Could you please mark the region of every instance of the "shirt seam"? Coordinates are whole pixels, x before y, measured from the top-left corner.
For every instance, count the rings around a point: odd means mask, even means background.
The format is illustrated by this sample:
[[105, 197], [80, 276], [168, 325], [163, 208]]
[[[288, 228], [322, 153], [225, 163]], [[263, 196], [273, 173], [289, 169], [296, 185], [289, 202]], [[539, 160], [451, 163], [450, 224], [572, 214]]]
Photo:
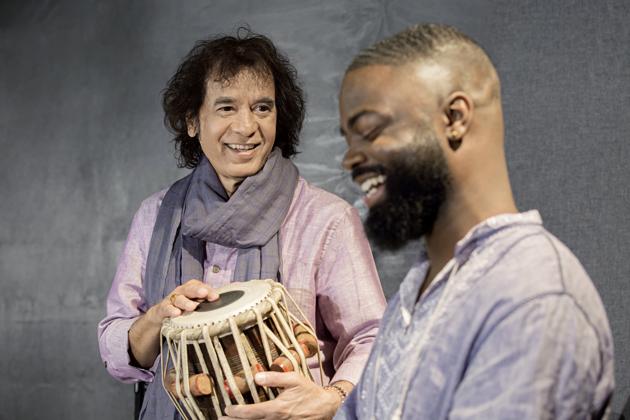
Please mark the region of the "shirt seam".
[[556, 256], [561, 283], [565, 292], [566, 296], [568, 296], [575, 306], [579, 311], [586, 322], [588, 324], [597, 340], [598, 349], [599, 351], [600, 365], [602, 368], [600, 372], [600, 379], [605, 370], [603, 368], [604, 364], [604, 357], [603, 344], [597, 329], [587, 312], [571, 293], [566, 292], [566, 287], [564, 281], [564, 272], [562, 262], [559, 251], [557, 247], [552, 240], [550, 236], [547, 232], [542, 232], [545, 238], [553, 249]]
[[345, 208], [343, 214], [344, 215], [339, 216], [333, 223], [330, 229], [330, 233], [326, 237], [323, 244], [322, 249], [320, 253], [318, 261], [318, 265], [323, 261], [333, 239], [337, 234], [339, 225], [341, 224], [342, 220], [348, 216], [348, 212], [349, 208]]
[[564, 280], [564, 272], [562, 263], [558, 249], [549, 236], [549, 233], [543, 232], [544, 237], [548, 241], [554, 252], [556, 256], [556, 260], [558, 267], [561, 283], [564, 291], [570, 298], [574, 303], [574, 304], [579, 310], [595, 334], [598, 339], [598, 343], [600, 344], [600, 352], [601, 350], [601, 345], [599, 335], [597, 334], [597, 330], [594, 324], [582, 306], [575, 298], [572, 294], [567, 292]]
[[[517, 304], [511, 311], [504, 315], [501, 319], [497, 321], [495, 325], [498, 325], [506, 317], [523, 305], [538, 297], [542, 297], [553, 294], [564, 294], [569, 297], [585, 319], [597, 338], [601, 354], [601, 343], [600, 338], [594, 325], [590, 318], [582, 307], [572, 294], [567, 292], [564, 280], [564, 274], [562, 268], [561, 260], [558, 249], [550, 238], [548, 233], [543, 231], [544, 232], [537, 232], [524, 236], [514, 243], [501, 255], [500, 259], [496, 260], [495, 264], [505, 257], [514, 247], [524, 240], [531, 237], [539, 235], [548, 241], [554, 252], [560, 283], [562, 288], [561, 292], [557, 291], [544, 292], [533, 296]], [[493, 268], [491, 268], [482, 274], [486, 274]]]

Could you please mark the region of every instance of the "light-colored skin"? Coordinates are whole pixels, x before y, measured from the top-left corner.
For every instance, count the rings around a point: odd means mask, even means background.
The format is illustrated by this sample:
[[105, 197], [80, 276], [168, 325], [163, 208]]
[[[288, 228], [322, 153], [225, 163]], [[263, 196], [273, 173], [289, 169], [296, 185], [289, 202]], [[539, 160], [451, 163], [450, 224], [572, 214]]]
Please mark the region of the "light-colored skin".
[[[146, 313], [139, 317], [131, 326], [128, 333], [130, 350], [138, 366], [148, 369], [153, 365], [160, 351], [160, 331], [164, 318], [178, 316], [185, 312], [190, 312], [195, 310], [199, 303], [191, 299], [199, 299], [216, 300], [219, 296], [209, 287], [198, 280], [192, 279], [174, 289], [169, 296], [148, 309]], [[172, 303], [170, 296], [175, 296]]]
[[[277, 113], [275, 103], [275, 88], [272, 76], [256, 74], [245, 69], [228, 81], [208, 80], [206, 96], [197, 116], [188, 120], [188, 134], [192, 137], [198, 136], [204, 154], [213, 166], [228, 196], [232, 195], [244, 179], [259, 172], [266, 162], [275, 142]], [[340, 397], [335, 391], [327, 390], [294, 373], [270, 373], [256, 378], [258, 384], [286, 388], [280, 397], [272, 401], [243, 407], [244, 411], [235, 410], [232, 414], [238, 418], [281, 418], [285, 419], [320, 418], [332, 418], [340, 403]], [[195, 310], [201, 300], [215, 301], [218, 297], [211, 287], [196, 279], [191, 279], [175, 289], [163, 300], [150, 308], [133, 323], [129, 331], [129, 345], [136, 363], [143, 368], [151, 367], [159, 354], [160, 330], [164, 319]], [[232, 150], [237, 145], [256, 145], [253, 149], [244, 151]], [[343, 381], [336, 383], [349, 393], [353, 385], [348, 382]]]
[[[339, 393], [333, 390], [326, 390], [300, 375], [296, 373], [265, 372], [256, 374], [255, 381], [260, 385], [284, 388], [281, 393], [276, 399], [257, 404], [239, 406], [235, 405], [226, 408], [226, 416], [219, 418], [223, 420], [252, 419], [277, 420], [296, 420], [300, 419], [315, 420], [326, 420], [331, 419], [341, 404], [341, 397]], [[344, 389], [349, 394], [353, 387], [352, 383], [345, 381], [339, 381], [334, 384]]]
[[[275, 143], [277, 111], [275, 104], [275, 88], [272, 76], [254, 74], [252, 71], [243, 70], [229, 81], [215, 81], [210, 79], [207, 84], [206, 97], [199, 111], [198, 117], [188, 121], [188, 133], [190, 137], [198, 136], [203, 152], [213, 166], [228, 195], [233, 194], [237, 187], [246, 177], [256, 174], [264, 165]], [[228, 145], [255, 145], [255, 149], [248, 151], [234, 151]]]
[[[499, 214], [517, 212], [510, 185], [504, 151], [503, 121], [498, 76], [487, 58], [473, 48], [466, 47], [445, 49], [441, 56], [428, 60], [417, 59], [401, 66], [371, 65], [348, 72], [343, 81], [340, 96], [341, 131], [346, 138], [349, 148], [343, 160], [344, 167], [349, 170], [358, 166], [380, 164], [387, 167], [388, 157], [413, 143], [422, 124], [432, 129], [444, 154], [451, 177], [451, 188], [440, 210], [431, 233], [425, 236], [430, 268], [422, 292], [453, 256], [456, 243], [473, 227], [489, 217]], [[355, 181], [360, 182], [371, 176], [359, 176]], [[379, 199], [368, 204], [373, 205], [383, 199], [386, 190]], [[455, 149], [450, 144], [461, 142], [459, 147]]]

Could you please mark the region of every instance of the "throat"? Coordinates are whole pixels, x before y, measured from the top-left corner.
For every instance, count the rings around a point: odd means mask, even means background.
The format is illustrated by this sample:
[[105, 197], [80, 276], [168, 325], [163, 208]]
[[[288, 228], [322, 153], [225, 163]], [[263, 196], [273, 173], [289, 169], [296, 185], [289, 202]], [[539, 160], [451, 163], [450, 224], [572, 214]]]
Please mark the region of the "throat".
[[245, 179], [238, 178], [224, 177], [219, 175], [219, 179], [229, 199], [233, 195]]
[[433, 282], [436, 276], [439, 271], [435, 269], [435, 266], [431, 265], [419, 290], [416, 299], [416, 304], [425, 293], [429, 287]]

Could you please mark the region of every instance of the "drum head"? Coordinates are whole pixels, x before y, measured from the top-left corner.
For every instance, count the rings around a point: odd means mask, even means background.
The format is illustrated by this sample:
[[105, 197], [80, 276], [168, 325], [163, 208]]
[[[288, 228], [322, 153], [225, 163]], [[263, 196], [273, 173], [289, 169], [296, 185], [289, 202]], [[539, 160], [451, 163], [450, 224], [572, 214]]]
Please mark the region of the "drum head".
[[170, 325], [176, 329], [185, 328], [194, 328], [223, 322], [229, 318], [250, 310], [254, 308], [271, 295], [272, 286], [270, 280], [252, 280], [244, 282], [232, 283], [216, 290], [219, 295], [219, 299], [212, 302], [202, 302], [194, 312], [189, 313], [176, 317], [170, 319]]

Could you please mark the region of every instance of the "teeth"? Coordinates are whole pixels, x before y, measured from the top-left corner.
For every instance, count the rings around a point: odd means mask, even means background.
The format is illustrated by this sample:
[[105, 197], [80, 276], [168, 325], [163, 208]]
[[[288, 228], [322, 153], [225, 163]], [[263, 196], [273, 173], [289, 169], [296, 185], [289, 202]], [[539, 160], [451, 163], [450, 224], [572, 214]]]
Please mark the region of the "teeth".
[[378, 187], [384, 183], [386, 179], [386, 175], [379, 175], [368, 179], [363, 182], [360, 186], [363, 192], [369, 196], [375, 193], [377, 187]]
[[233, 150], [238, 151], [246, 151], [254, 149], [257, 145], [258, 144], [226, 144], [227, 147]]

